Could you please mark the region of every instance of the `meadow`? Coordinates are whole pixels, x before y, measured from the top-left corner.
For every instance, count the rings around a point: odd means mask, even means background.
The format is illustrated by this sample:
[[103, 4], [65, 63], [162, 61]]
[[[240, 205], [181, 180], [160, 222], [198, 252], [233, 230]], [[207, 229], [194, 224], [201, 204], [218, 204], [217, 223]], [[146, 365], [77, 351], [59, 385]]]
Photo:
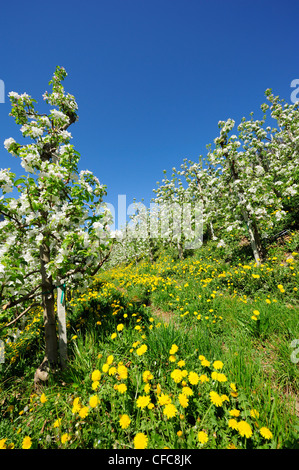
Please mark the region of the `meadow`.
[[41, 309], [37, 308], [24, 323], [17, 337], [3, 333], [1, 337], [5, 345], [5, 361], [0, 366], [0, 448], [7, 449], [248, 449], [299, 449], [299, 392], [298, 266], [299, 233], [295, 231], [269, 248], [267, 261], [258, 266], [241, 246], [229, 255], [212, 241], [181, 259], [169, 248], [158, 251], [152, 263], [145, 259], [100, 271], [86, 291], [68, 293], [66, 304], [68, 341], [68, 367], [64, 370], [52, 371], [47, 382], [36, 391], [33, 381], [34, 373], [43, 356], [43, 321]]

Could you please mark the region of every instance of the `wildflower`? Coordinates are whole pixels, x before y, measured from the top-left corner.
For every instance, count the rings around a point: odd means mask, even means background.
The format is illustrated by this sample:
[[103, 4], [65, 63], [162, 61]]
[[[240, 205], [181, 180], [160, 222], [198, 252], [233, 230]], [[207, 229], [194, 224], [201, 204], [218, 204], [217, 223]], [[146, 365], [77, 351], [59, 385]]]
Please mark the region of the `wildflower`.
[[271, 303], [270, 299], [266, 299], [266, 303], [268, 304], [272, 304]]
[[222, 399], [218, 394], [217, 392], [213, 391], [211, 391], [210, 394], [210, 398], [213, 404], [218, 407], [221, 406], [222, 406]]
[[30, 449], [32, 444], [32, 441], [30, 437], [29, 436], [25, 436], [22, 443], [22, 449]]
[[101, 372], [98, 370], [94, 370], [92, 373], [92, 380], [93, 382], [98, 381], [101, 379]]
[[205, 367], [209, 367], [210, 365], [210, 361], [208, 361], [208, 360], [204, 358], [205, 359], [201, 360], [201, 365]]
[[119, 365], [117, 371], [118, 374], [121, 380], [122, 378], [123, 380], [127, 379], [128, 373], [127, 367], [123, 365]]
[[213, 366], [216, 370], [221, 369], [223, 368], [223, 364], [222, 362], [218, 360], [219, 361], [214, 361]]
[[143, 380], [146, 384], [149, 380], [153, 379], [153, 377], [152, 373], [148, 370], [146, 370], [145, 372], [144, 370], [143, 376]]
[[108, 370], [109, 368], [109, 366], [107, 363], [103, 365], [102, 370], [105, 374]]
[[109, 375], [115, 375], [116, 373], [116, 367], [112, 366], [109, 370], [109, 372], [108, 370]]
[[141, 346], [136, 350], [137, 354], [137, 355], [141, 356], [142, 355], [146, 352], [148, 348], [147, 349], [147, 345], [144, 344]]
[[226, 382], [227, 380], [227, 376], [226, 378], [225, 374], [221, 373], [217, 373], [217, 379], [215, 379], [219, 382]]
[[119, 324], [118, 326], [117, 324], [117, 331], [119, 331], [119, 332], [123, 330], [124, 329], [124, 325], [123, 324]]
[[262, 427], [261, 429], [260, 427], [260, 434], [266, 439], [272, 439], [273, 435], [270, 430], [266, 427]]
[[252, 436], [252, 432], [251, 427], [246, 421], [240, 421], [238, 424], [238, 430], [240, 434], [243, 438], [244, 435], [246, 438], [250, 438]]
[[259, 316], [260, 314], [261, 313], [257, 310], [254, 310], [253, 312], [254, 316]]
[[208, 382], [209, 380], [209, 379], [206, 374], [202, 374], [199, 378], [199, 380], [201, 383]]
[[187, 396], [191, 396], [193, 395], [193, 391], [190, 387], [186, 386], [185, 385], [182, 389], [182, 393]]
[[171, 398], [166, 394], [162, 393], [158, 398], [158, 403], [161, 405], [166, 405], [171, 403]]
[[127, 390], [127, 386], [125, 384], [122, 384], [118, 385], [118, 392], [122, 394], [126, 392]]
[[60, 427], [61, 425], [61, 418], [60, 418], [55, 421], [53, 427], [54, 425], [54, 428]]
[[99, 381], [93, 381], [92, 384], [92, 388], [93, 390], [97, 390], [99, 386]]
[[178, 432], [177, 430], [177, 436], [180, 437], [181, 437], [183, 433], [182, 432], [180, 429]]
[[223, 394], [221, 395], [222, 403], [225, 401], [229, 401], [229, 397], [227, 395]]
[[175, 362], [176, 361], [176, 357], [174, 355], [170, 355], [172, 356], [169, 356], [169, 361], [171, 362]]
[[237, 423], [236, 419], [232, 418], [230, 420], [229, 418], [228, 425], [229, 427], [236, 430], [238, 429], [238, 421]]
[[80, 418], [84, 419], [88, 414], [89, 409], [87, 408], [89, 407], [85, 406], [83, 407], [79, 410], [79, 414]]
[[197, 384], [199, 381], [199, 377], [197, 373], [195, 372], [190, 372], [188, 377], [189, 381], [192, 385], [197, 385]]
[[236, 397], [238, 396], [237, 389], [236, 390], [236, 385], [234, 383], [230, 383], [230, 387], [232, 391], [230, 393], [231, 396]]
[[175, 344], [173, 344], [169, 352], [170, 355], [174, 355], [178, 350], [178, 346]]
[[188, 406], [189, 402], [187, 396], [185, 394], [181, 393], [178, 398], [179, 398], [180, 405], [184, 408], [186, 408]]
[[79, 402], [80, 398], [78, 397], [74, 399], [73, 404], [72, 413], [75, 413], [80, 411], [81, 407], [80, 403]]
[[197, 436], [198, 438], [199, 443], [204, 444], [208, 441], [208, 437], [207, 433], [203, 431], [199, 431]]
[[95, 408], [99, 402], [98, 396], [96, 395], [92, 395], [89, 400], [89, 404], [91, 408]]
[[144, 387], [145, 394], [146, 392], [148, 394], [150, 391], [151, 385], [148, 383], [146, 383]]
[[120, 417], [119, 422], [122, 429], [127, 429], [129, 426], [131, 422], [131, 421], [130, 417], [126, 414], [124, 414]]
[[174, 383], [179, 383], [182, 379], [183, 378], [182, 373], [183, 372], [179, 369], [174, 369], [171, 374], [171, 378], [176, 382]]
[[46, 395], [43, 393], [40, 398], [41, 403], [44, 404], [47, 400]]
[[146, 407], [150, 402], [150, 397], [148, 396], [139, 396], [139, 397], [136, 402], [137, 403], [137, 407], [142, 409]]
[[65, 433], [61, 436], [61, 440], [62, 444], [65, 444], [70, 438], [69, 434]]
[[111, 365], [114, 359], [114, 356], [113, 355], [109, 355], [107, 358], [106, 363], [109, 365]]
[[6, 449], [6, 445], [5, 443], [7, 439], [5, 437], [4, 439], [0, 439], [0, 449]]
[[234, 417], [238, 417], [240, 414], [240, 410], [234, 409], [232, 410], [231, 411], [230, 409], [229, 414]]
[[117, 332], [116, 334], [115, 332], [111, 334], [111, 338], [112, 340], [116, 338], [117, 336]]
[[178, 360], [177, 366], [180, 367], [184, 367], [185, 365], [185, 361], [184, 360], [180, 360], [179, 362]]
[[165, 405], [163, 412], [167, 417], [168, 418], [174, 417], [177, 412], [177, 410], [175, 406], [173, 404], [169, 403], [170, 404]]
[[134, 438], [134, 445], [135, 449], [144, 449], [147, 447], [148, 443], [148, 438], [145, 434], [140, 432], [139, 434], [138, 432]]

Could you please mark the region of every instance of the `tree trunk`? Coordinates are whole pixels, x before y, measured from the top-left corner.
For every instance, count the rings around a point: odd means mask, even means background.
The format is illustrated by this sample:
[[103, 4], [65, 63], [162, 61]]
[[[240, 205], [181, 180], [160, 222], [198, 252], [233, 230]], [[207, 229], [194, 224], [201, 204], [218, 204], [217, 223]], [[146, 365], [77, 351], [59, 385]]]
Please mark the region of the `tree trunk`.
[[55, 366], [58, 362], [58, 346], [56, 330], [55, 306], [54, 287], [52, 277], [47, 277], [46, 269], [46, 265], [50, 260], [50, 251], [46, 243], [43, 243], [40, 248], [41, 276], [42, 274], [42, 301], [44, 322], [45, 342], [45, 359], [48, 363], [49, 366]]
[[260, 237], [258, 229], [256, 223], [249, 220], [248, 216], [245, 210], [242, 210], [243, 217], [248, 229], [250, 241], [254, 257], [257, 265], [259, 266], [262, 261], [263, 261], [265, 254], [262, 246]]

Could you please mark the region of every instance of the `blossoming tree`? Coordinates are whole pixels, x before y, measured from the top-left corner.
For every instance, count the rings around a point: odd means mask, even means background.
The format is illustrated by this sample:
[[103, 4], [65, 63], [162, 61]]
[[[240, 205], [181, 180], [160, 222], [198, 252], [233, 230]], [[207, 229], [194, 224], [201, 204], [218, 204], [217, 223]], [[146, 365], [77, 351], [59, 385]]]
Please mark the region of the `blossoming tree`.
[[[108, 228], [111, 221], [111, 215], [102, 202], [107, 190], [91, 172], [78, 170], [79, 155], [70, 141], [72, 136], [68, 128], [78, 120], [76, 99], [64, 90], [62, 83], [67, 74], [63, 67], [57, 67], [51, 81], [52, 92], [43, 94], [44, 101], [52, 107], [48, 115], [38, 113], [35, 108], [35, 101], [27, 94], [9, 93], [12, 106], [11, 115], [20, 126], [23, 136], [32, 139], [28, 144], [19, 144], [12, 138], [5, 140], [4, 145], [10, 154], [20, 159], [21, 166], [26, 170], [27, 174], [18, 178], [8, 169], [1, 169], [0, 174], [0, 187], [3, 193], [0, 199], [0, 213], [4, 218], [0, 223], [0, 305], [3, 316], [10, 320], [30, 311], [33, 306], [42, 305], [43, 309], [45, 340], [45, 356], [42, 368], [48, 368], [59, 363], [57, 332], [56, 334], [57, 320], [55, 313], [55, 288], [66, 284], [68, 288], [76, 288], [83, 289], [100, 268], [108, 257], [111, 241]], [[19, 197], [8, 197], [12, 191], [18, 193]], [[25, 310], [20, 314], [18, 308], [21, 305]]]

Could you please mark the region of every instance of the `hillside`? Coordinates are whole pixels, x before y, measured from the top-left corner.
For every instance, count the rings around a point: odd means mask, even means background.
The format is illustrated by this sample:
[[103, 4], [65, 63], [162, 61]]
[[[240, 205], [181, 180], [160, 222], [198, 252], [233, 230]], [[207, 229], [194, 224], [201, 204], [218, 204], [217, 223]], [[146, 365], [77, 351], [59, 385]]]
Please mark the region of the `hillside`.
[[114, 449], [146, 448], [153, 449], [298, 448], [299, 381], [298, 368], [298, 244], [299, 234], [295, 231], [269, 246], [267, 260], [258, 267], [242, 246], [228, 259], [227, 253], [211, 241], [185, 258], [180, 260], [170, 249], [160, 249], [152, 263], [146, 258], [139, 261], [101, 271], [84, 293], [73, 293], [67, 297], [67, 315], [69, 362], [66, 371], [53, 371], [43, 386], [35, 391], [33, 380], [35, 370], [43, 357], [42, 312], [37, 308], [24, 325], [17, 339], [5, 344], [5, 362], [1, 364], [0, 403], [0, 445], [4, 448], [91, 448]]

